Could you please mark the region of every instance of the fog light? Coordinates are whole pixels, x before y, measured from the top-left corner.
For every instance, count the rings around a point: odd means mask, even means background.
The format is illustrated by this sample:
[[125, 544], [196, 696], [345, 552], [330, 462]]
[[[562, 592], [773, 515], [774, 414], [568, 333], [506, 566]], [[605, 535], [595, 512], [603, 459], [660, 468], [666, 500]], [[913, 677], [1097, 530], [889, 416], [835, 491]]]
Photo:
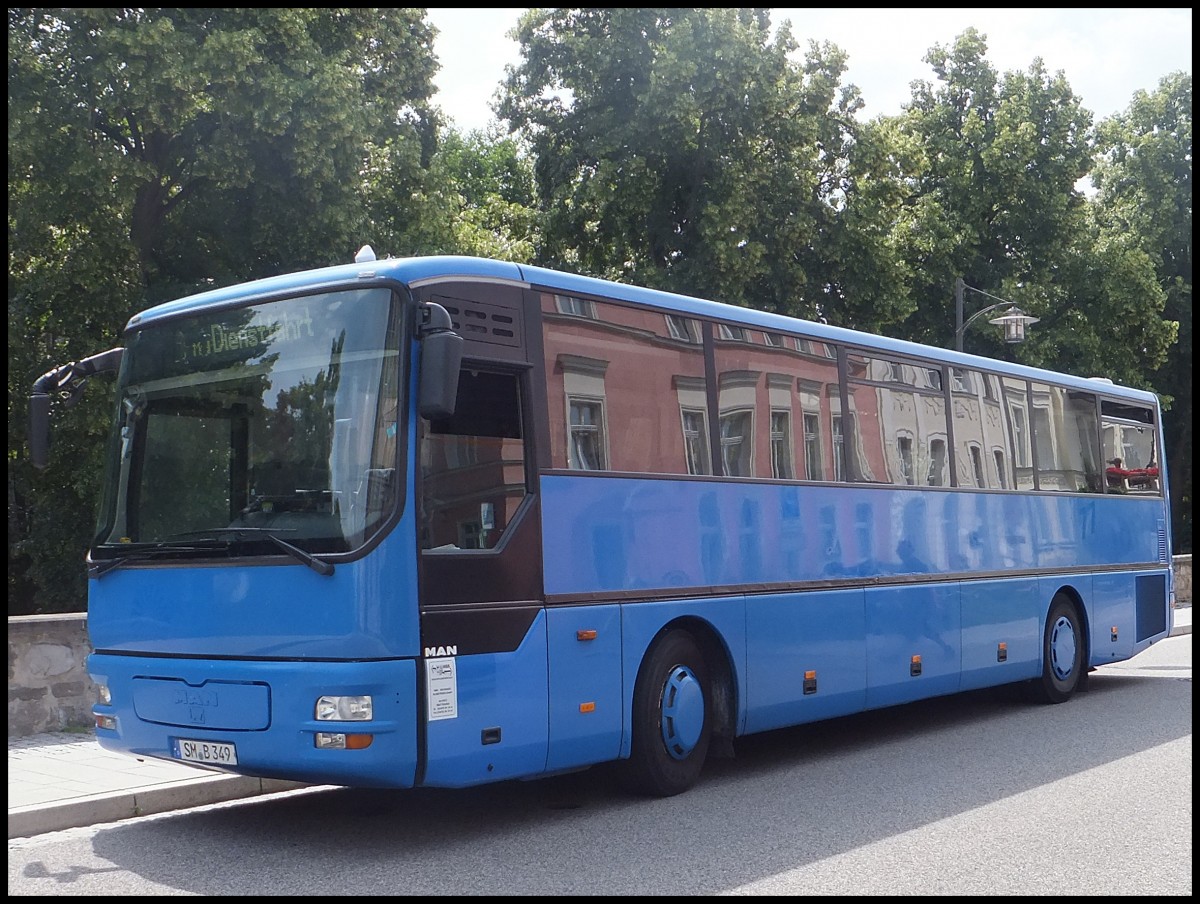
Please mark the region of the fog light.
[[373, 740], [373, 736], [368, 734], [354, 734], [319, 732], [314, 736], [314, 746], [318, 749], [364, 749], [370, 746]]
[[117, 719], [115, 716], [94, 714], [96, 728], [106, 730], [113, 731], [117, 731]]
[[315, 718], [319, 721], [370, 721], [373, 717], [373, 701], [371, 696], [322, 696], [316, 701]]

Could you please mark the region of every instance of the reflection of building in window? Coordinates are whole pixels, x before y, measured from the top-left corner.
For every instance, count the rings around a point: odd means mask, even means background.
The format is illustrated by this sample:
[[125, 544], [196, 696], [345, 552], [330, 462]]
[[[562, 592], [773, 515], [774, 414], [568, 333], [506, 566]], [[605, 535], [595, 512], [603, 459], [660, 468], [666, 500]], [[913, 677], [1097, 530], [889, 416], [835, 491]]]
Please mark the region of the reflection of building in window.
[[927, 480], [927, 486], [945, 486], [947, 483], [945, 471], [946, 467], [946, 441], [942, 438], [934, 438], [930, 440], [929, 453], [929, 466]]
[[[944, 395], [927, 384], [935, 377], [940, 381], [940, 372], [929, 368], [854, 352], [846, 356], [852, 377], [850, 381], [849, 409], [857, 415], [857, 423], [847, 425], [846, 439], [851, 480], [874, 480], [873, 471], [879, 474], [881, 480], [898, 485], [916, 485], [924, 482], [927, 462], [924, 457], [929, 436], [947, 433]], [[903, 450], [897, 446], [899, 438], [907, 438], [907, 444]], [[876, 466], [869, 469], [868, 461]]]
[[1032, 428], [1039, 489], [1066, 492], [1103, 492], [1103, 482], [1097, 458], [1100, 441], [1100, 432], [1097, 399], [1094, 394], [1032, 381], [1030, 388], [1034, 402]]
[[602, 470], [608, 467], [607, 434], [605, 427], [605, 378], [608, 362], [604, 360], [564, 354], [559, 356], [558, 362], [563, 372], [566, 410], [567, 438], [567, 468], [581, 470]]
[[458, 524], [459, 537], [457, 546], [462, 549], [483, 549], [483, 530], [481, 521], [463, 521]]
[[749, 334], [745, 328], [722, 323], [718, 325], [718, 335], [723, 339], [737, 341], [750, 341]]
[[778, 479], [792, 479], [794, 475], [791, 420], [792, 397], [792, 376], [780, 373], [768, 373], [767, 381], [770, 409], [770, 436], [771, 476]]
[[952, 394], [950, 411], [953, 421], [954, 449], [958, 486], [998, 489], [1007, 488], [1004, 473], [994, 467], [989, 470], [986, 449], [1003, 449], [1008, 445], [1006, 423], [1002, 410], [996, 401], [998, 377], [963, 368], [950, 368]]
[[[804, 455], [805, 469], [804, 478], [810, 480], [828, 480], [831, 476], [826, 472], [825, 465], [826, 454], [823, 445], [821, 407], [823, 384], [817, 380], [800, 378], [796, 384], [802, 410], [802, 423], [804, 434]], [[813, 369], [806, 362], [805, 369]]]
[[1017, 382], [1005, 377], [1005, 392], [1008, 415], [1012, 425], [1014, 460], [1017, 467], [1024, 468], [1031, 466], [1030, 453], [1030, 440], [1028, 426], [1026, 391], [1026, 385], [1023, 381]]
[[806, 472], [805, 476], [811, 480], [819, 480], [824, 478], [821, 457], [820, 417], [818, 412], [810, 413], [806, 410], [803, 415], [805, 464]]
[[[831, 416], [834, 420], [835, 464], [838, 480], [874, 480], [875, 468], [870, 461], [885, 469], [883, 436], [878, 431], [879, 423], [878, 401], [874, 389], [866, 387], [853, 388], [843, 403], [839, 387], [831, 384], [828, 388]], [[871, 434], [864, 440], [864, 424], [873, 426]]]
[[721, 449], [724, 472], [725, 476], [752, 476], [753, 433], [752, 435], [753, 412], [749, 410], [739, 410], [721, 414], [720, 419]]
[[568, 468], [582, 470], [603, 470], [606, 466], [605, 446], [603, 424], [603, 401], [596, 399], [582, 399], [568, 395], [569, 417], [569, 445]]
[[559, 313], [592, 319], [596, 318], [595, 308], [592, 301], [574, 296], [560, 295], [554, 295], [556, 307]]
[[805, 354], [819, 356], [831, 359], [835, 357], [833, 346], [826, 343], [816, 341], [805, 338], [796, 338], [796, 344], [797, 350]]
[[834, 463], [834, 480], [839, 481], [845, 480], [844, 469], [844, 439], [842, 414], [831, 414], [831, 427]]
[[973, 477], [975, 486], [983, 489], [986, 485], [982, 455], [982, 451], [979, 446], [972, 444], [968, 447]]
[[680, 411], [685, 450], [687, 474], [711, 475], [711, 460], [709, 451], [706, 384], [704, 378], [675, 375], [673, 381]]
[[711, 473], [708, 445], [707, 415], [705, 409], [681, 409], [682, 425], [684, 438], [687, 470], [688, 474], [706, 475]]
[[1032, 412], [1032, 432], [1041, 489], [1062, 488], [1058, 486], [1052, 487], [1048, 481], [1051, 476], [1050, 472], [1059, 471], [1059, 465], [1054, 434], [1049, 407], [1044, 405], [1035, 405]]
[[913, 448], [913, 441], [911, 435], [901, 434], [896, 437], [896, 447], [898, 455], [901, 475], [905, 484], [910, 485], [915, 485], [915, 464]]
[[1074, 472], [1076, 491], [1098, 492], [1102, 490], [1100, 474], [1101, 469], [1096, 460], [1096, 450], [1099, 445], [1099, 425], [1095, 396], [1089, 393], [1067, 391], [1067, 404], [1071, 412], [1071, 420], [1074, 430], [1068, 429], [1068, 445], [1071, 450], [1069, 463]]
[[[476, 437], [460, 437], [456, 442], [444, 444], [440, 449], [444, 459], [441, 465], [449, 469], [455, 469], [464, 468], [479, 462], [479, 444]], [[429, 454], [433, 448], [433, 444], [426, 444], [422, 447], [424, 453]]]
[[1032, 429], [1035, 447], [1039, 486], [1043, 490], [1070, 492], [1099, 492], [1103, 489], [1099, 466], [1096, 459], [1100, 438], [1097, 400], [1094, 394], [1036, 382], [1030, 384], [1034, 401]]
[[665, 315], [669, 334], [671, 338], [690, 343], [698, 343], [700, 339], [699, 323], [695, 320], [677, 315]]
[[[705, 410], [707, 404], [705, 358], [703, 348], [704, 324], [689, 316], [593, 300], [596, 319], [560, 314], [553, 293], [543, 293], [543, 352], [547, 376], [546, 387], [550, 467], [561, 469], [572, 467], [570, 400], [602, 403], [602, 416], [597, 423], [603, 436], [599, 448], [606, 469], [635, 473], [688, 474], [688, 455], [681, 427], [680, 408]], [[711, 473], [712, 422], [710, 414], [702, 458], [709, 460], [704, 472]]]
[[758, 372], [745, 370], [731, 370], [719, 374], [719, 426], [722, 462], [726, 476], [754, 477], [754, 414], [757, 403]]
[[422, 549], [493, 549], [511, 522], [526, 491], [519, 383], [515, 375], [464, 370], [460, 376], [457, 406], [453, 416], [445, 420], [421, 421], [420, 448], [421, 474], [418, 503]]
[[791, 420], [790, 410], [771, 410], [771, 431], [772, 477], [779, 479], [792, 479]]

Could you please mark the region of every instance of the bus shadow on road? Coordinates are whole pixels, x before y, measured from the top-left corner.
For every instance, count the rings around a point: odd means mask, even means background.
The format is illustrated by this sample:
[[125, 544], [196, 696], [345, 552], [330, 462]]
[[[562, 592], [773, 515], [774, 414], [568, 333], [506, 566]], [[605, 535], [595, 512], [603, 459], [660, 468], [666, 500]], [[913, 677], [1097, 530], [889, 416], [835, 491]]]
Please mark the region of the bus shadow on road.
[[[323, 789], [279, 795], [105, 827], [94, 836], [95, 853], [150, 880], [192, 895], [240, 895], [303, 885], [305, 894], [713, 894], [855, 850], [1191, 735], [1191, 683], [1178, 678], [1095, 674], [1087, 692], [1057, 707], [1027, 703], [1017, 687], [985, 689], [747, 737], [737, 742], [735, 758], [710, 762], [698, 787], [668, 800], [635, 798], [623, 791], [607, 766], [557, 777], [455, 790]], [[182, 850], [192, 860], [222, 865], [220, 870], [181, 871], [176, 866]]]

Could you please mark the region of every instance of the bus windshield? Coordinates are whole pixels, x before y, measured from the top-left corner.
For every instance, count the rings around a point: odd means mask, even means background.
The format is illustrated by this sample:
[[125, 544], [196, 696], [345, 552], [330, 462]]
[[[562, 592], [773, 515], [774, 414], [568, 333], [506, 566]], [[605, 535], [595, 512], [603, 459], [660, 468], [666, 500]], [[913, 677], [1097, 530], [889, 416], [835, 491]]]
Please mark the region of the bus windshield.
[[[108, 478], [92, 555], [102, 560], [156, 547], [166, 557], [222, 554], [279, 555], [279, 539], [309, 554], [353, 551], [377, 532], [397, 506], [400, 349], [399, 304], [388, 288], [373, 287], [314, 295], [175, 318], [132, 334], [128, 342], [118, 387], [118, 412], [108, 460]], [[193, 542], [206, 537], [221, 544]]]

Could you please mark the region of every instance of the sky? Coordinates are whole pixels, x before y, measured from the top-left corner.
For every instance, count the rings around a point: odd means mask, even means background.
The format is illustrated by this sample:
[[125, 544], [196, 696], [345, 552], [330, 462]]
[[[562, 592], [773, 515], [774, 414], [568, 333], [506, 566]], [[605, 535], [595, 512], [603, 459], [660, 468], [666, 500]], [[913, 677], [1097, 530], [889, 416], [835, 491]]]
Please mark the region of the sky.
[[[793, 34], [803, 51], [809, 39], [834, 43], [849, 54], [848, 69], [841, 82], [859, 86], [865, 105], [861, 117], [898, 113], [911, 95], [909, 84], [915, 80], [935, 81], [931, 68], [921, 60], [934, 44], [950, 45], [968, 26], [974, 26], [987, 37], [987, 59], [998, 71], [1027, 70], [1037, 56], [1051, 75], [1061, 70], [1084, 107], [1092, 111], [1097, 121], [1125, 110], [1137, 90], [1154, 91], [1161, 78], [1174, 71], [1192, 72], [1192, 8], [1060, 8], [1022, 9], [844, 8], [840, 9], [772, 8], [772, 23], [790, 19]], [[428, 18], [439, 31], [434, 48], [442, 68], [434, 79], [439, 91], [435, 100], [460, 131], [485, 128], [493, 117], [489, 103], [504, 74], [504, 66], [520, 62], [517, 44], [506, 36], [525, 8], [428, 8]]]

